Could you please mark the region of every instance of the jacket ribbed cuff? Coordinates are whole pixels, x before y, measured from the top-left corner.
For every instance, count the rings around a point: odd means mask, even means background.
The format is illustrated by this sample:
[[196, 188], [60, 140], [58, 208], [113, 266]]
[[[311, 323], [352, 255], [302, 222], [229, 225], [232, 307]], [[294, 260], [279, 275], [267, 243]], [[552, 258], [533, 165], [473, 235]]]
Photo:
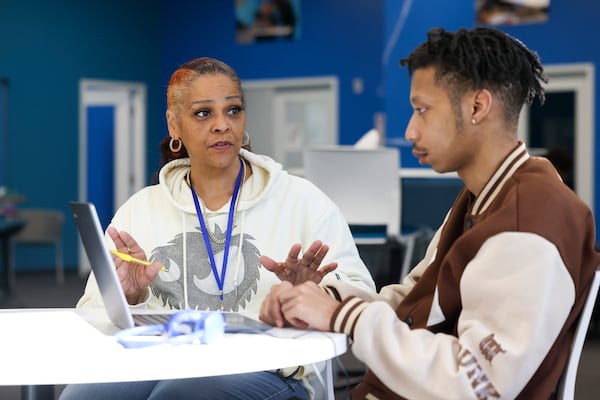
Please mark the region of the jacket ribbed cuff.
[[344, 333], [353, 339], [355, 326], [361, 313], [368, 305], [370, 304], [357, 297], [351, 296], [344, 300], [336, 310], [333, 315], [330, 324], [330, 330], [334, 332]]

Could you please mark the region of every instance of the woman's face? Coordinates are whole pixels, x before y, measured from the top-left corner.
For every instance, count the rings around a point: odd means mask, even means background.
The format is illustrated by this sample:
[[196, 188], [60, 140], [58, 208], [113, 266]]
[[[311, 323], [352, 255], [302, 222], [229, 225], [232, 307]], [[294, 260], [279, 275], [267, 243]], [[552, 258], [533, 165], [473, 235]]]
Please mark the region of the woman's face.
[[225, 168], [231, 165], [235, 160], [235, 167], [239, 165], [237, 159], [242, 143], [246, 121], [245, 112], [243, 108], [242, 95], [237, 84], [228, 77], [220, 74], [209, 74], [200, 76], [191, 82], [181, 108], [179, 121], [171, 111], [167, 110], [167, 119], [171, 138], [182, 140], [189, 154], [192, 164], [202, 164], [206, 167], [213, 168]]

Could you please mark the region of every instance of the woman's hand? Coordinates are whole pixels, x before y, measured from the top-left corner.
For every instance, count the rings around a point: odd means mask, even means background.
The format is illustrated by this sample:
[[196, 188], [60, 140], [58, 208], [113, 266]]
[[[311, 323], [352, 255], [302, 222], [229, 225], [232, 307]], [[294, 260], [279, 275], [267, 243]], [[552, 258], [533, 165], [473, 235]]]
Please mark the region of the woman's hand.
[[[115, 255], [112, 255], [119, 278], [128, 303], [132, 305], [138, 304], [146, 300], [149, 285], [153, 282], [163, 266], [158, 262], [154, 262], [150, 265], [146, 266], [124, 261]], [[146, 260], [145, 253], [129, 233], [123, 231], [119, 231], [113, 227], [108, 227], [107, 232], [115, 244], [117, 251], [128, 254], [140, 260]]]
[[329, 250], [328, 246], [317, 240], [311, 244], [308, 250], [304, 253], [300, 259], [298, 257], [302, 248], [300, 244], [294, 244], [289, 251], [287, 259], [283, 263], [279, 263], [267, 256], [260, 256], [260, 263], [268, 270], [276, 274], [280, 280], [289, 282], [295, 285], [308, 281], [319, 283], [326, 274], [336, 269], [338, 265], [335, 261], [321, 267], [320, 265]]

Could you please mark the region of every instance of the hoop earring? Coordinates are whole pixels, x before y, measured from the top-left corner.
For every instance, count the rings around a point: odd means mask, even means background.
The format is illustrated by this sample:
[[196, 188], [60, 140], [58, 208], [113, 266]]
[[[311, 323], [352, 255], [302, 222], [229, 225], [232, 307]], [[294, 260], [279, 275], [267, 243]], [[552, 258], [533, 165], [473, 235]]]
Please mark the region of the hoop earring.
[[[176, 153], [182, 150], [183, 144], [181, 140], [179, 139], [175, 139], [171, 138], [169, 142], [169, 148], [171, 152]], [[176, 148], [175, 146], [175, 142], [177, 143]]]
[[246, 131], [244, 131], [243, 136], [242, 142], [242, 146], [246, 146], [250, 145], [250, 140], [249, 133]]

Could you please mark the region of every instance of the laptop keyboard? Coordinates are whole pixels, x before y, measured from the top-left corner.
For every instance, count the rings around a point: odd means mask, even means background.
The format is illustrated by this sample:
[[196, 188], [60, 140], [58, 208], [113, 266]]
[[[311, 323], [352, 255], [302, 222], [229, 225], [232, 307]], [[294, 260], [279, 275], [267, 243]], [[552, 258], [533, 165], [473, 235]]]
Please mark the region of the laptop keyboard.
[[143, 326], [157, 324], [166, 324], [171, 316], [171, 314], [133, 314], [133, 319], [136, 326]]
[[[256, 333], [263, 332], [272, 328], [258, 320], [233, 312], [224, 312], [223, 315], [225, 323], [225, 332], [230, 333]], [[142, 326], [158, 324], [167, 324], [170, 317], [174, 314], [146, 313], [142, 314], [132, 314], [135, 326]]]

